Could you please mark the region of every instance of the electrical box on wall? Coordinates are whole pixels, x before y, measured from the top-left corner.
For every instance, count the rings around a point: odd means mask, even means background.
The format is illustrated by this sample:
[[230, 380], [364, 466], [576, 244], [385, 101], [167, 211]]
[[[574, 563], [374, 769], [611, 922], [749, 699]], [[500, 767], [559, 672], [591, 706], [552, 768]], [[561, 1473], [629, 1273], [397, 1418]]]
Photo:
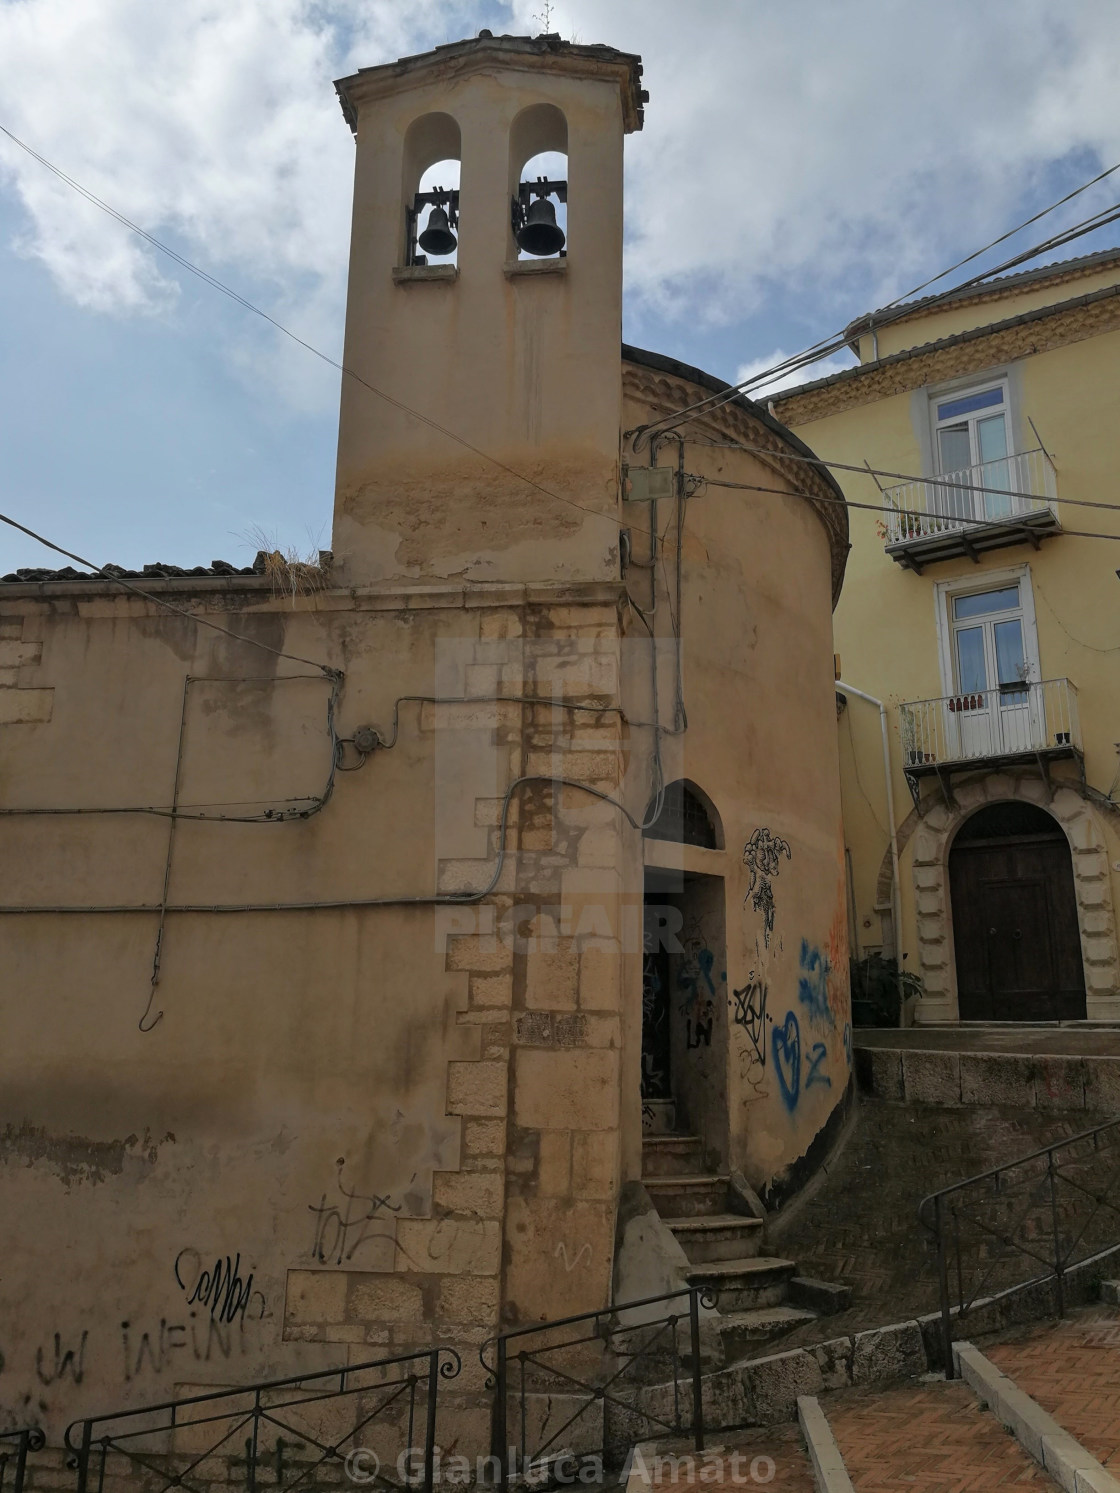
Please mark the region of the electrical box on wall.
[[627, 465], [623, 469], [623, 496], [625, 501], [644, 502], [670, 499], [674, 496], [675, 482], [675, 471], [671, 468], [632, 467]]

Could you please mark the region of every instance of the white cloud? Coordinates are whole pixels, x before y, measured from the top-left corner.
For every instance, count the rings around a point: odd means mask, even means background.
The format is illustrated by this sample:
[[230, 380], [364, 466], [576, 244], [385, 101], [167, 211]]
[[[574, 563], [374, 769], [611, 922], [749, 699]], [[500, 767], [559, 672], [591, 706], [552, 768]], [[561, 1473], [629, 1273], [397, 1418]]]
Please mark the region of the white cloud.
[[[404, 7], [386, 0], [181, 0], [172, 5], [152, 5], [149, 0], [19, 0], [0, 4], [0, 122], [121, 213], [290, 323], [299, 334], [338, 354], [344, 290], [354, 148], [331, 84], [339, 75], [458, 35], [467, 8], [425, 0]], [[80, 196], [0, 136], [0, 180], [12, 183], [29, 219], [14, 247], [43, 261], [66, 296], [94, 312], [166, 314], [194, 281], [173, 263]], [[275, 335], [245, 319], [231, 328], [230, 356], [255, 371], [275, 362]], [[301, 375], [285, 373], [299, 403]], [[322, 379], [311, 365], [306, 379]]]
[[[681, 5], [678, 0], [560, 0], [554, 22], [562, 33], [642, 52], [650, 97], [644, 133], [628, 141], [628, 285], [641, 301], [660, 312], [729, 322], [758, 309], [776, 283], [817, 294], [867, 297], [847, 306], [840, 319], [892, 297], [1010, 225], [1018, 203], [1050, 164], [1077, 150], [1120, 161], [1120, 118], [1115, 107], [1115, 78], [1120, 65], [1120, 8], [1111, 0], [944, 0], [932, 6], [905, 0], [801, 0], [796, 4]], [[516, 0], [519, 21], [534, 8], [534, 0]]]
[[[639, 312], [728, 324], [762, 308], [778, 286], [838, 306], [837, 321], [892, 295], [1006, 226], [1024, 194], [1054, 162], [1080, 150], [1088, 176], [1094, 158], [1120, 159], [1114, 80], [1120, 62], [1120, 8], [1111, 0], [943, 0], [936, 8], [902, 0], [802, 0], [797, 4], [680, 5], [679, 0], [561, 0], [553, 9], [553, 29], [643, 53], [651, 96], [645, 132], [628, 141], [628, 289]], [[339, 74], [477, 31], [482, 9], [461, 0], [175, 0], [0, 0], [0, 120], [127, 215], [266, 305], [327, 351], [337, 352], [344, 286], [353, 149], [330, 83]], [[173, 314], [182, 273], [0, 138], [0, 179], [11, 182], [27, 213], [20, 249], [41, 259], [67, 297], [97, 312]], [[275, 336], [230, 320], [230, 357], [274, 378]], [[508, 8], [510, 30], [538, 30], [539, 0], [515, 0]], [[301, 374], [285, 372], [284, 396], [299, 401]]]

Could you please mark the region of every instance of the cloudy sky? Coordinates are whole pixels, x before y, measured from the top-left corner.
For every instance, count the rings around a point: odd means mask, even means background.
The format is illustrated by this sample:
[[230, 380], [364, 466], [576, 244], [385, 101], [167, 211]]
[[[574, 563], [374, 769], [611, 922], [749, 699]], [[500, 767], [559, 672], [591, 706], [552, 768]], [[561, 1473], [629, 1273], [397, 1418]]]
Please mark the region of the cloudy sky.
[[[1120, 158], [1120, 4], [1102, 0], [691, 0], [562, 0], [551, 7], [551, 30], [642, 53], [651, 96], [644, 132], [628, 139], [625, 337], [733, 379], [804, 347], [920, 282]], [[258, 530], [301, 550], [329, 544], [339, 375], [112, 221], [0, 135], [0, 509], [100, 563], [251, 561]], [[331, 355], [340, 356], [353, 147], [331, 81], [355, 69], [479, 31], [540, 32], [542, 1], [409, 0], [0, 0], [0, 122], [86, 187]], [[11, 530], [0, 530], [0, 569], [63, 562]], [[1054, 230], [1120, 197], [1120, 173], [1044, 222]], [[1117, 224], [1063, 252], [1068, 255], [1120, 242]], [[1043, 235], [1037, 228], [1015, 239], [998, 257]]]

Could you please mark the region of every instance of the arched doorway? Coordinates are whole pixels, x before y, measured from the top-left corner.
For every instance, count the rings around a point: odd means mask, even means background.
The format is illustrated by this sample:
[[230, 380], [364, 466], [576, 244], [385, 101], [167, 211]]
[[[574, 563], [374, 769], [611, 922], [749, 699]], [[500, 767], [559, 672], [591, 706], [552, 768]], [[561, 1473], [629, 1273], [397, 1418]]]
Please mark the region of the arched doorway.
[[1085, 1020], [1086, 996], [1071, 852], [1062, 827], [1042, 809], [1024, 802], [995, 802], [967, 819], [954, 839], [949, 858], [949, 877], [957, 974], [959, 1016], [961, 1020], [1016, 1021]]
[[644, 1129], [686, 1132], [701, 1139], [707, 1152], [721, 1157], [727, 1152], [726, 1033], [727, 1015], [725, 895], [721, 861], [697, 863], [697, 856], [663, 852], [669, 844], [703, 852], [719, 852], [724, 842], [719, 815], [708, 796], [692, 782], [681, 779], [667, 785], [657, 801], [647, 808], [644, 931], [641, 1087]]

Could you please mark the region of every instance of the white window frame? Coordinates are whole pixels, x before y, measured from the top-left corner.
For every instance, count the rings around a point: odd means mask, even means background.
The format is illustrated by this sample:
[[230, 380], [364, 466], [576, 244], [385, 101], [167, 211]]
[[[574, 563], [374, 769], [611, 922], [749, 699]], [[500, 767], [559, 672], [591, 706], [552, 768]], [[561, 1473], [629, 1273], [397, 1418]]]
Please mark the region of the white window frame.
[[[975, 427], [979, 419], [989, 417], [999, 409], [1004, 416], [1007, 451], [1009, 458], [1015, 454], [1009, 380], [1005, 373], [930, 394], [929, 405], [934, 475], [942, 475], [946, 470], [941, 464], [939, 432], [942, 427], [967, 422], [969, 429], [970, 451], [969, 467], [981, 464]], [[939, 420], [937, 410], [938, 404], [985, 393], [997, 387], [1002, 393], [1002, 404], [966, 415]]]
[[954, 629], [952, 610], [953, 599], [957, 596], [999, 589], [1018, 583], [1023, 626], [1024, 654], [1029, 673], [1028, 683], [1040, 683], [1043, 679], [1040, 663], [1035, 611], [1030, 566], [1025, 563], [999, 571], [988, 571], [934, 583], [934, 597], [942, 696], [951, 696], [957, 693], [953, 651]]

